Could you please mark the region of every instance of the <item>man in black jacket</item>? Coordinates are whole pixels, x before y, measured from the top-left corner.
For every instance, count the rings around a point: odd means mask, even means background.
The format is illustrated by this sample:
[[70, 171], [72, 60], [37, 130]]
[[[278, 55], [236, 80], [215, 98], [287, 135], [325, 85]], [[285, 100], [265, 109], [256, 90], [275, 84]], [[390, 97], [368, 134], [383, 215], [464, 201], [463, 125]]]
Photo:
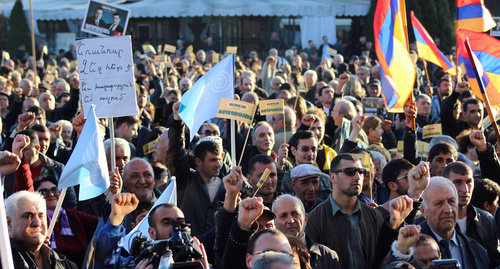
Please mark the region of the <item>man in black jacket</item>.
[[316, 243], [304, 232], [308, 219], [308, 215], [301, 200], [289, 194], [285, 194], [278, 197], [274, 203], [272, 209], [277, 216], [276, 223], [276, 228], [285, 234], [299, 238], [303, 242], [311, 256], [309, 264], [310, 263], [311, 267], [315, 269], [320, 268], [340, 268], [340, 265], [337, 253], [326, 246]]
[[500, 264], [500, 253], [498, 249], [498, 242], [495, 222], [493, 216], [485, 211], [475, 207], [470, 203], [474, 187], [474, 180], [471, 168], [463, 162], [458, 161], [450, 164], [443, 170], [443, 176], [449, 179], [455, 186], [458, 193], [458, 214], [457, 227], [460, 231], [473, 239], [479, 243], [488, 251], [488, 255], [490, 259], [490, 264], [494, 267]]
[[459, 198], [455, 187], [452, 182], [445, 178], [441, 177], [432, 177], [429, 186], [423, 196], [423, 204], [421, 208], [422, 214], [426, 220], [421, 225], [421, 232], [434, 238], [438, 242], [443, 259], [454, 259], [458, 260], [460, 264], [460, 268], [489, 268], [489, 261], [487, 257], [487, 251], [478, 243], [455, 228], [459, 209]]

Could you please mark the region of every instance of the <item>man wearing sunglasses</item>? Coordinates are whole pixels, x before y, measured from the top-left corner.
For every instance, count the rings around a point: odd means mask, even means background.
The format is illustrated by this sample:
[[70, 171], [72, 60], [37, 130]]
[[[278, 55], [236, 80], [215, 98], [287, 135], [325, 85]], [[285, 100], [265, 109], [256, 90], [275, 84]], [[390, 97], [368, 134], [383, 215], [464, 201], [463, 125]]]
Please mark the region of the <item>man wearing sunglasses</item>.
[[[412, 209], [412, 199], [406, 196], [399, 197], [389, 202], [390, 214], [389, 222], [387, 223], [380, 212], [360, 202], [356, 197], [362, 192], [363, 177], [366, 170], [362, 168], [361, 161], [351, 154], [340, 154], [331, 161], [330, 179], [332, 183], [332, 195], [324, 202], [315, 208], [309, 215], [309, 219], [306, 231], [313, 241], [325, 245], [338, 253], [342, 268], [371, 268], [373, 264], [378, 264], [381, 260], [391, 247], [383, 243], [394, 241], [398, 235], [393, 231], [401, 225]], [[382, 239], [379, 243], [378, 237]]]

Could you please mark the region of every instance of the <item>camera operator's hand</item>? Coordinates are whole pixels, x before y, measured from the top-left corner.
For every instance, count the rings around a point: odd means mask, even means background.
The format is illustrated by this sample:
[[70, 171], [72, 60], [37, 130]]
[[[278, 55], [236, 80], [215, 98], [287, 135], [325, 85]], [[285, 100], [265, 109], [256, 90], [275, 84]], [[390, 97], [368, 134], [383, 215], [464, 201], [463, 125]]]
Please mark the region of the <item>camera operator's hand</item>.
[[202, 254], [202, 258], [198, 259], [197, 261], [201, 262], [205, 269], [210, 269], [210, 267], [208, 261], [207, 255], [203, 244], [195, 237], [193, 237], [193, 241], [198, 245], [200, 249]]
[[248, 198], [240, 202], [238, 217], [238, 224], [241, 229], [246, 230], [250, 230], [254, 222], [262, 215], [264, 206], [263, 203], [263, 199], [260, 197], [256, 197], [252, 198]]
[[130, 193], [121, 193], [119, 194], [115, 194], [112, 198], [110, 202], [111, 206], [111, 212], [109, 218], [110, 223], [114, 225], [120, 225], [123, 221], [124, 217], [129, 214], [137, 208], [139, 201], [134, 194]]

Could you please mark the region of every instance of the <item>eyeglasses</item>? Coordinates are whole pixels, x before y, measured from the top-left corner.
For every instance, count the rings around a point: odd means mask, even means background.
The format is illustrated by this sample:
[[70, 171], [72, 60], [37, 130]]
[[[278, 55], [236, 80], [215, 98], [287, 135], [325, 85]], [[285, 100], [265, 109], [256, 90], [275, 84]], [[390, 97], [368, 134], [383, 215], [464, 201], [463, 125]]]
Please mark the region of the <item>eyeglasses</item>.
[[361, 175], [366, 175], [364, 174], [368, 171], [367, 170], [363, 168], [349, 167], [351, 168], [346, 168], [340, 169], [333, 171], [332, 172], [332, 173], [336, 173], [343, 172], [348, 176], [353, 176], [357, 173], [359, 173]]
[[265, 249], [267, 250], [263, 250], [252, 253], [252, 255], [256, 255], [266, 253], [278, 253], [285, 254], [289, 256], [293, 259], [293, 257], [294, 257], [292, 253], [285, 251], [277, 251], [270, 249]]
[[43, 196], [49, 196], [50, 192], [51, 193], [55, 196], [58, 196], [60, 194], [59, 191], [56, 186], [55, 186], [50, 189], [45, 188], [41, 189], [38, 190], [39, 193]]
[[205, 129], [204, 134], [207, 136], [219, 136], [219, 132], [215, 130], [214, 131], [206, 130]]
[[299, 150], [303, 152], [307, 152], [311, 151], [314, 152], [312, 153], [317, 152], [317, 148], [316, 147], [312, 147], [310, 148], [306, 146], [305, 146], [298, 147]]

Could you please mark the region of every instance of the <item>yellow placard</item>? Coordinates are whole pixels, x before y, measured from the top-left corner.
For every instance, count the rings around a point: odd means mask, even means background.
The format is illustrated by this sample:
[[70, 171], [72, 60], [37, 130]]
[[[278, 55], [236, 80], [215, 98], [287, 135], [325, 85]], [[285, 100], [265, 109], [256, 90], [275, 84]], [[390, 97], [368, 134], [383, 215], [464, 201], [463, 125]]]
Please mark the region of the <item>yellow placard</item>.
[[423, 158], [427, 159], [429, 151], [430, 145], [430, 143], [423, 142], [423, 149], [422, 158], [425, 159]]
[[284, 112], [284, 100], [282, 99], [273, 99], [269, 100], [263, 100], [259, 101], [259, 109], [260, 115], [279, 114], [283, 114]]
[[57, 68], [56, 66], [52, 65], [48, 65], [46, 68], [49, 73], [54, 74]]
[[165, 55], [156, 55], [154, 58], [155, 63], [163, 63], [167, 62], [167, 57], [169, 56]]
[[425, 142], [421, 141], [417, 141], [417, 157], [423, 157], [424, 145]]
[[306, 92], [308, 91], [307, 87], [305, 83], [301, 83], [300, 85], [299, 83], [298, 91], [301, 92]]
[[362, 167], [368, 171], [370, 171], [371, 167], [370, 162], [370, 154], [351, 154], [356, 157], [361, 161], [362, 165]]
[[157, 50], [158, 52], [162, 52], [162, 45], [161, 44], [157, 46]]
[[226, 48], [226, 52], [230, 54], [237, 54], [238, 47], [236, 46], [227, 46]]
[[73, 69], [77, 68], [78, 66], [77, 60], [73, 60], [75, 61], [71, 61], [70, 64], [70, 68]]
[[2, 58], [5, 60], [10, 60], [10, 54], [8, 52], [4, 51], [2, 51]]
[[218, 63], [220, 58], [219, 57], [219, 53], [215, 53], [215, 51], [212, 55], [212, 63], [214, 64]]
[[337, 51], [335, 49], [328, 47], [327, 48], [327, 53], [332, 56], [336, 56], [337, 55]]
[[222, 98], [220, 101], [216, 117], [220, 118], [231, 119], [244, 122], [249, 124], [253, 124], [252, 123], [256, 109], [256, 105], [251, 103], [240, 101], [230, 99]]
[[426, 140], [427, 139], [432, 138], [437, 136], [442, 135], [442, 128], [441, 124], [434, 124], [430, 125], [427, 125], [423, 127], [423, 134], [422, 139]]
[[164, 52], [175, 53], [176, 51], [176, 47], [172, 45], [166, 44], [164, 44], [163, 49]]
[[404, 155], [404, 142], [405, 141], [399, 140], [397, 144], [397, 155], [405, 156]]
[[46, 73], [43, 78], [43, 82], [45, 82], [51, 84], [55, 79], [55, 78], [54, 74], [50, 73]]
[[143, 151], [145, 155], [155, 152], [155, 148], [154, 147], [153, 148], [154, 144], [159, 140], [157, 139], [154, 140], [144, 145], [143, 146]]
[[44, 45], [42, 49], [42, 53], [46, 55], [48, 55], [48, 47]]
[[144, 45], [142, 46], [145, 54], [147, 54], [151, 52], [155, 54], [156, 54], [156, 52], [153, 46], [151, 45]]
[[187, 52], [192, 53], [193, 51], [193, 46], [191, 45], [189, 45], [186, 50]]

